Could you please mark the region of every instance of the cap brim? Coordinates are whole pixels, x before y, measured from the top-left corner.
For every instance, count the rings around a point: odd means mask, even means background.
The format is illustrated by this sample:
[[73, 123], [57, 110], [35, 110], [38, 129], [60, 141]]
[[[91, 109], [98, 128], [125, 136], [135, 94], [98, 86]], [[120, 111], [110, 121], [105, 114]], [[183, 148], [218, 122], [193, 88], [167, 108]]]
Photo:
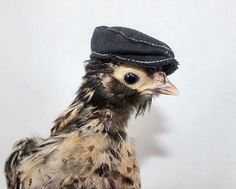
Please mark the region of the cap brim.
[[176, 59], [171, 57], [160, 56], [154, 55], [132, 55], [126, 54], [128, 55], [123, 54], [121, 55], [117, 55], [113, 54], [104, 56], [103, 54], [92, 53], [90, 56], [91, 58], [103, 60], [110, 60], [124, 63], [125, 64], [135, 65], [140, 67], [153, 68], [162, 67], [162, 71], [169, 75], [175, 72], [178, 68], [178, 63]]

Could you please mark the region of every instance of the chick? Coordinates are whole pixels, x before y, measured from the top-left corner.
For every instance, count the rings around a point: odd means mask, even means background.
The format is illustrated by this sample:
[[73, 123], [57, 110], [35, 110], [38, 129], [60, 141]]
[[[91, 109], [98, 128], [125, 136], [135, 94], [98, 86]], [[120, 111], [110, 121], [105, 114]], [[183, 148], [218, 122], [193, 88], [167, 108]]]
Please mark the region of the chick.
[[86, 72], [81, 86], [73, 103], [55, 120], [55, 124], [51, 131], [51, 135], [48, 139], [34, 138], [29, 138], [22, 140], [16, 144], [13, 152], [8, 159], [5, 166], [5, 172], [9, 189], [141, 189], [139, 164], [137, 162], [133, 143], [129, 139], [126, 132], [127, 124], [131, 114], [135, 111], [137, 116], [143, 114], [151, 105], [152, 98], [161, 94], [174, 95], [178, 94], [176, 87], [167, 79], [166, 75], [162, 70], [162, 66], [154, 68], [148, 68], [136, 66], [115, 61], [106, 62], [97, 60], [89, 60], [85, 68]]
[[39, 138], [27, 138], [18, 142], [15, 146], [13, 152], [7, 160], [5, 166], [5, 171], [7, 183], [9, 189], [124, 189], [137, 189], [141, 188], [139, 165], [136, 159], [133, 143], [129, 139], [126, 132], [127, 124], [131, 114], [136, 111], [136, 116], [143, 114], [147, 108], [150, 108], [153, 96], [157, 96], [161, 94], [174, 95], [178, 93], [176, 87], [167, 79], [166, 75], [172, 74], [178, 67], [178, 63], [171, 48], [164, 43], [143, 33], [129, 28], [100, 26], [95, 28], [91, 41], [91, 52], [90, 59], [87, 63], [85, 69], [86, 73], [81, 86], [78, 91], [75, 99], [69, 107], [56, 119], [49, 138], [45, 139]]

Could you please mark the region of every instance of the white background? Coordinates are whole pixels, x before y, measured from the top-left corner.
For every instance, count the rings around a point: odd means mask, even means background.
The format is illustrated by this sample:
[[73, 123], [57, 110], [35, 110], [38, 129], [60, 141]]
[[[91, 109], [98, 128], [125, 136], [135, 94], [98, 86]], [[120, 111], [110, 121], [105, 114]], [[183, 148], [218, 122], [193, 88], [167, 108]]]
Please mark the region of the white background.
[[165, 42], [172, 47], [180, 64], [180, 69], [170, 76], [170, 80], [179, 88], [180, 96], [176, 97], [162, 96], [154, 102], [150, 113], [131, 121], [129, 127], [129, 132], [135, 139], [136, 147], [141, 165], [142, 189], [236, 189], [236, 183], [236, 76], [236, 2], [232, 0], [168, 0], [149, 1], [145, 0], [115, 1], [109, 0], [91, 1], [67, 0], [0, 0], [0, 145], [0, 189], [6, 189], [3, 173], [3, 164], [10, 151], [11, 147], [15, 141], [24, 137], [35, 135], [47, 137], [52, 126], [52, 122], [71, 102], [84, 74], [83, 61], [89, 59], [90, 49], [90, 41], [93, 30], [97, 25], [120, 26], [130, 27], [141, 31]]

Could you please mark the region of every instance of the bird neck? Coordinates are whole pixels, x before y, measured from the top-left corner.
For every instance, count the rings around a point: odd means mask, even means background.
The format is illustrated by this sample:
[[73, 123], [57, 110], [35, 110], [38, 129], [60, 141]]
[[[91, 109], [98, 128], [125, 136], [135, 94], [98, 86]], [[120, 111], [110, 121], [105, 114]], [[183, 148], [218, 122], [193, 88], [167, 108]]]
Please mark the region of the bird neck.
[[107, 133], [110, 137], [116, 141], [122, 140], [126, 138], [126, 129], [128, 121], [133, 110], [133, 108], [128, 106], [126, 107], [119, 107], [119, 108], [106, 105], [105, 106], [106, 102], [104, 102], [104, 107], [96, 107], [89, 103], [85, 103], [84, 101], [78, 100], [70, 105], [66, 111], [61, 114], [55, 121], [55, 125], [52, 129], [52, 136], [62, 132], [70, 132], [78, 130], [85, 132], [89, 134], [103, 133]]

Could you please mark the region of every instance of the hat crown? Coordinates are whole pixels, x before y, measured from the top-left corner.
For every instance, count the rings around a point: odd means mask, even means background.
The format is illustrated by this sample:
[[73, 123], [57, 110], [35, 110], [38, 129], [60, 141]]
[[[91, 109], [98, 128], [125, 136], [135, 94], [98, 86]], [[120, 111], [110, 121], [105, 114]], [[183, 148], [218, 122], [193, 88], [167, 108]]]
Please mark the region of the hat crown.
[[168, 74], [173, 73], [177, 68], [177, 62], [174, 57], [174, 53], [168, 45], [154, 38], [139, 31], [132, 29], [118, 26], [114, 27], [100, 26], [95, 28], [91, 41], [91, 53], [90, 57], [93, 59], [106, 60], [110, 60], [122, 62], [128, 64], [134, 64], [138, 66], [153, 67], [161, 66], [166, 67], [164, 71]]

